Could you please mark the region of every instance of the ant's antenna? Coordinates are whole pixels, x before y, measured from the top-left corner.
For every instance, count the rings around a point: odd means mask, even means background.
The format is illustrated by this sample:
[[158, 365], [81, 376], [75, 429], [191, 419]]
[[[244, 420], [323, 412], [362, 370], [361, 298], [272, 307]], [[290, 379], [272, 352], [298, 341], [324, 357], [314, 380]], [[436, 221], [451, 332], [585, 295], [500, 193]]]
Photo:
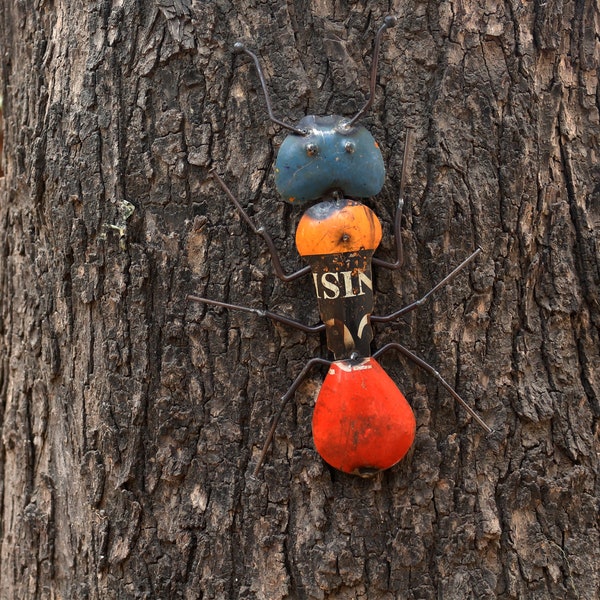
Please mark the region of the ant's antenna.
[[393, 27], [396, 25], [397, 21], [396, 17], [390, 15], [385, 18], [383, 25], [379, 29], [376, 35], [375, 40], [373, 56], [371, 67], [369, 97], [362, 108], [346, 125], [350, 127], [369, 110], [374, 100], [379, 56], [380, 44], [383, 33], [388, 29]]
[[236, 42], [234, 45], [234, 51], [237, 53], [243, 52], [252, 58], [256, 68], [263, 91], [267, 107], [268, 114], [271, 121], [299, 135], [303, 136], [307, 136], [307, 131], [293, 126], [278, 119], [274, 116], [269, 95], [264, 76], [258, 57], [241, 42]]

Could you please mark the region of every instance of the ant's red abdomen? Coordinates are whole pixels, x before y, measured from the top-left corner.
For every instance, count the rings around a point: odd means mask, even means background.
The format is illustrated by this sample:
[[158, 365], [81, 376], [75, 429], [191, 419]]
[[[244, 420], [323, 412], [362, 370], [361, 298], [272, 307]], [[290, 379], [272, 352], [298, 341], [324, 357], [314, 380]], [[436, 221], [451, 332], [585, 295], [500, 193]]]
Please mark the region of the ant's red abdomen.
[[393, 466], [406, 455], [415, 438], [416, 423], [413, 411], [402, 393], [376, 360], [370, 357], [359, 361], [337, 361], [332, 363], [318, 396], [313, 415], [312, 430], [316, 449], [326, 462], [340, 471], [361, 476], [369, 476]]

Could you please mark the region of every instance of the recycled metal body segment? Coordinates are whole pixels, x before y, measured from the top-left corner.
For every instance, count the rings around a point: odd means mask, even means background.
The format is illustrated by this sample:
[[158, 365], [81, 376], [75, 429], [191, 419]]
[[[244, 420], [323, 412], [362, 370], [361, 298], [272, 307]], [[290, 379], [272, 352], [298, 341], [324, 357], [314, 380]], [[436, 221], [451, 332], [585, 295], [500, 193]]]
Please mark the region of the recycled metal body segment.
[[343, 190], [345, 195], [355, 198], [365, 198], [377, 195], [383, 186], [385, 178], [385, 168], [382, 155], [377, 143], [369, 131], [363, 126], [347, 126], [347, 120], [336, 115], [321, 117], [312, 115], [304, 117], [296, 126], [308, 132], [304, 136], [293, 134], [286, 137], [279, 149], [275, 166], [275, 181], [278, 192], [288, 202], [299, 204], [323, 198], [332, 190]]
[[358, 356], [365, 357], [370, 356], [370, 344], [373, 338], [370, 317], [373, 309], [372, 256], [381, 239], [381, 225], [374, 212], [358, 201], [346, 199], [329, 199], [307, 209], [299, 223], [296, 234], [296, 245], [299, 253], [310, 266], [321, 319], [326, 327], [327, 345], [337, 360]]
[[404, 457], [414, 441], [416, 424], [413, 412], [401, 391], [374, 358], [370, 357], [356, 361], [348, 360], [333, 362], [323, 383], [314, 408], [312, 423], [313, 437], [316, 449], [326, 462], [337, 469], [354, 475], [367, 476], [392, 467]]

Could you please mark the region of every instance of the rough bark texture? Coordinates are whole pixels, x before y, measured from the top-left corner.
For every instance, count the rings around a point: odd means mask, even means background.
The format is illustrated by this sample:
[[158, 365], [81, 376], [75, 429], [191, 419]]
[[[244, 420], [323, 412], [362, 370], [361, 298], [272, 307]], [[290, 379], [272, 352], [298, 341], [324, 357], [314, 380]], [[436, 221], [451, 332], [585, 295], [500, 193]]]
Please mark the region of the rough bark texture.
[[[4, 108], [4, 172], [0, 193], [0, 599], [51, 598], [461, 599], [597, 599], [600, 594], [598, 431], [600, 384], [599, 227], [600, 223], [599, 110], [599, 7], [593, 0], [374, 2], [326, 0], [280, 2], [163, 0], [9, 0], [0, 5], [0, 77]], [[300, 266], [292, 241], [300, 211], [283, 205], [275, 193], [270, 165], [285, 133], [268, 121], [257, 78], [247, 58], [232, 56], [233, 42], [242, 38], [262, 56], [276, 113], [294, 123], [306, 113], [351, 115], [364, 101], [374, 32], [389, 10], [400, 22], [384, 39], [375, 105], [364, 121], [381, 144], [388, 167], [387, 184], [369, 204], [384, 222], [386, 238], [378, 256], [392, 257], [391, 230], [406, 129], [412, 126], [417, 139], [403, 227], [406, 264], [401, 273], [379, 272], [375, 294], [380, 314], [416, 299], [478, 245], [485, 250], [470, 269], [404, 322], [378, 329], [376, 345], [399, 340], [437, 367], [495, 431], [488, 438], [425, 373], [391, 355], [381, 362], [409, 397], [418, 421], [415, 447], [399, 466], [370, 481], [344, 475], [325, 467], [311, 445], [310, 417], [321, 374], [315, 373], [300, 389], [279, 425], [271, 454], [257, 480], [250, 476], [279, 398], [310, 357], [327, 355], [319, 339], [243, 314], [186, 303], [188, 292], [284, 312], [311, 323], [318, 319], [313, 292], [305, 282], [284, 284], [275, 279], [266, 247], [252, 235], [207, 173], [214, 166], [274, 237], [288, 270]]]

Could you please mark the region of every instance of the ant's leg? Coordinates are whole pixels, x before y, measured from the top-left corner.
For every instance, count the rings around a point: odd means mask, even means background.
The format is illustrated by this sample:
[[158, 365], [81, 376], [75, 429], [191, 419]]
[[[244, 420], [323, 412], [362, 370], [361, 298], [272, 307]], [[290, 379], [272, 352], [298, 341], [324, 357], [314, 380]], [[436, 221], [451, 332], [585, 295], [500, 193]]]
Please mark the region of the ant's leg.
[[276, 427], [287, 403], [294, 394], [306, 376], [309, 370], [316, 365], [320, 365], [329, 367], [333, 362], [319, 358], [312, 358], [305, 366], [287, 391], [282, 397], [280, 406], [274, 417], [268, 434], [264, 444], [257, 464], [253, 473], [253, 477], [257, 475], [263, 463], [273, 438]]
[[389, 350], [396, 350], [402, 354], [431, 375], [447, 390], [454, 399], [462, 405], [465, 409], [488, 434], [493, 431], [441, 376], [438, 371], [426, 362], [398, 343], [389, 343], [373, 354], [373, 358], [377, 358]]
[[388, 315], [379, 316], [375, 315], [371, 316], [371, 322], [381, 322], [385, 323], [396, 319], [403, 315], [416, 309], [424, 304], [428, 299], [434, 293], [449, 282], [475, 258], [482, 250], [479, 246], [474, 252], [443, 279], [431, 289], [422, 297], [416, 301]]
[[307, 333], [319, 333], [325, 329], [325, 325], [322, 323], [312, 326], [304, 324], [287, 316], [278, 314], [267, 310], [259, 309], [223, 302], [194, 295], [188, 295], [187, 299], [195, 302], [212, 305], [254, 314], [258, 316], [265, 317], [277, 322], [279, 322]]
[[[193, 295], [187, 295], [188, 300], [246, 312], [269, 318], [308, 333], [316, 333], [322, 331], [325, 327], [323, 323], [313, 326], [309, 326], [285, 316], [269, 311], [222, 302]], [[272, 441], [276, 427], [286, 404], [293, 395], [310, 369], [316, 365], [320, 365], [331, 366], [331, 361], [319, 358], [313, 358], [308, 362], [294, 381], [286, 393], [281, 397], [281, 405], [278, 411], [274, 417], [266, 440], [253, 475], [256, 476], [262, 465], [269, 447]]]
[[401, 222], [404, 200], [405, 187], [412, 157], [412, 149], [414, 138], [414, 133], [412, 129], [408, 129], [406, 136], [400, 184], [399, 197], [394, 222], [394, 235], [396, 247], [396, 258], [395, 262], [389, 262], [373, 257], [373, 264], [382, 267], [394, 270], [399, 269], [403, 264], [403, 250], [401, 234]]
[[211, 174], [233, 203], [244, 220], [255, 234], [261, 236], [266, 243], [270, 252], [274, 269], [276, 274], [282, 281], [287, 282], [294, 280], [310, 272], [310, 267], [307, 266], [289, 275], [284, 272], [276, 249], [273, 241], [269, 234], [265, 231], [263, 227], [257, 227], [248, 215], [238, 200], [216, 171], [212, 170]]

